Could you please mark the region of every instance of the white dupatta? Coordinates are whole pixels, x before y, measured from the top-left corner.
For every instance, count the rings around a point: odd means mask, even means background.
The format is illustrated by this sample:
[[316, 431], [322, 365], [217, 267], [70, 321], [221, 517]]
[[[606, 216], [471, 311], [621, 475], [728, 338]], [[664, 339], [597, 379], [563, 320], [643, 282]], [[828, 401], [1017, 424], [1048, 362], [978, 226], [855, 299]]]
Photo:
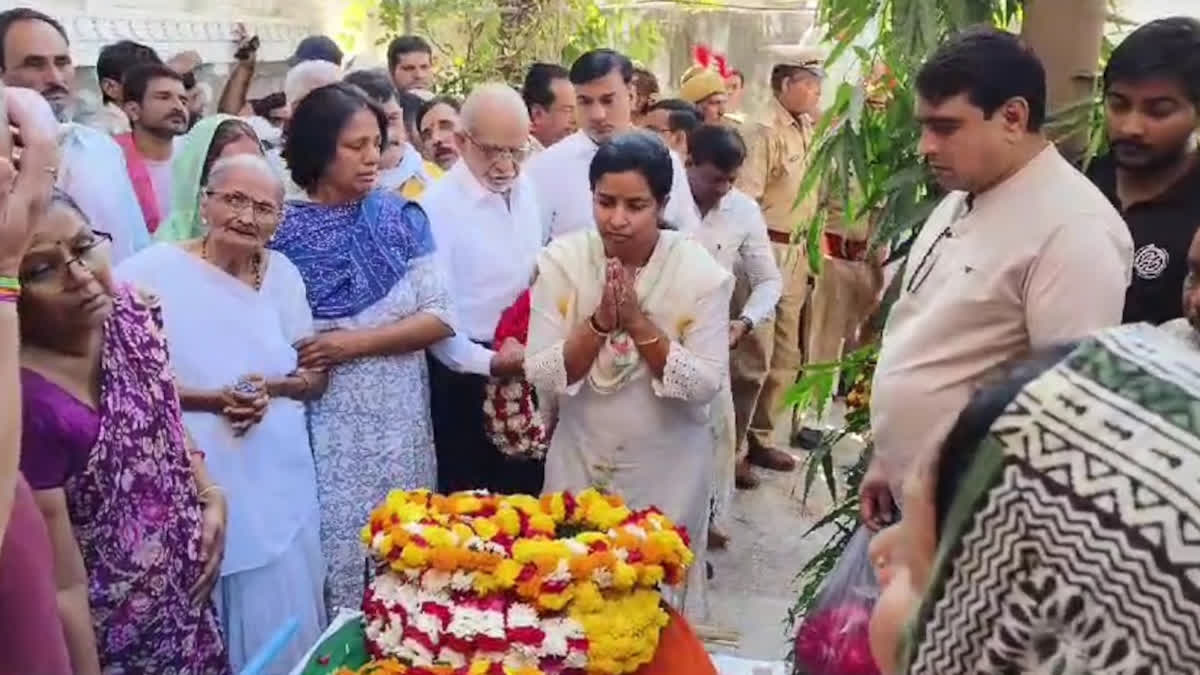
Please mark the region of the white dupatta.
[[[212, 265], [172, 244], [155, 244], [118, 266], [116, 275], [160, 296], [172, 365], [179, 385], [204, 390], [224, 389], [250, 373], [276, 379], [294, 371], [298, 357], [292, 343], [312, 333], [312, 320], [299, 272], [283, 255], [270, 250], [261, 290], [257, 291]], [[317, 516], [316, 480], [303, 403], [278, 397], [272, 400], [264, 420], [242, 437], [236, 437], [225, 417], [205, 412], [185, 412], [184, 421], [217, 484], [224, 488], [229, 508], [223, 576], [264, 566], [288, 549], [301, 526]]]
[[[728, 275], [701, 245], [679, 232], [663, 230], [651, 256], [636, 278], [635, 291], [643, 310], [671, 341], [680, 342], [695, 324], [698, 299], [707, 295], [727, 280]], [[562, 325], [569, 328], [587, 320], [600, 304], [604, 292], [606, 259], [602, 239], [594, 229], [557, 238], [544, 249], [538, 263], [537, 295], [552, 299]], [[631, 337], [622, 330], [616, 330], [607, 338], [586, 378], [591, 387], [599, 393], [612, 393], [645, 375], [648, 370]], [[531, 328], [528, 352], [536, 354], [550, 345], [536, 343], [538, 337]]]

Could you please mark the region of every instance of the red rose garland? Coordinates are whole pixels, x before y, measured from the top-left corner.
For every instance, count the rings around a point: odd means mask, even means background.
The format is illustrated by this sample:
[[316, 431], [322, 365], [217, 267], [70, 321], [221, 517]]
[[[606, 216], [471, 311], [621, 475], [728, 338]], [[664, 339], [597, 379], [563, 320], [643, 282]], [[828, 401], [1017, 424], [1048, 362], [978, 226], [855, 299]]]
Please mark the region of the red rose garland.
[[[490, 438], [500, 452], [508, 456], [532, 459], [543, 459], [547, 450], [546, 428], [534, 403], [533, 388], [524, 378], [516, 377], [491, 378], [485, 388], [484, 410], [486, 430]], [[530, 294], [527, 289], [500, 317], [494, 337], [494, 345], [498, 348], [511, 338], [523, 345], [527, 343], [529, 322], [531, 313]]]

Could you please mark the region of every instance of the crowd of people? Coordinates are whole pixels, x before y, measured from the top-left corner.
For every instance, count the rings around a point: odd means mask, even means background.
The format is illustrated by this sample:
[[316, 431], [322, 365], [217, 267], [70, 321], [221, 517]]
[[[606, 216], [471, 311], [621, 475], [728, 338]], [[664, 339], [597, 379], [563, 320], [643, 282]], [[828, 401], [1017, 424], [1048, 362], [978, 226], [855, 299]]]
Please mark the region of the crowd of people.
[[[436, 93], [434, 51], [418, 35], [391, 42], [385, 69], [342, 71], [343, 52], [324, 35], [300, 42], [281, 91], [252, 101], [256, 40], [240, 35], [234, 67], [213, 111], [198, 103], [197, 60], [124, 40], [104, 48], [96, 65], [105, 105], [90, 118], [78, 115], [69, 35], [53, 17], [24, 7], [0, 13], [0, 72], [20, 160], [0, 156], [0, 395], [7, 398], [0, 441], [0, 606], [3, 672], [216, 674], [239, 671], [291, 620], [300, 628], [268, 672], [289, 672], [339, 608], [357, 608], [369, 570], [358, 535], [370, 509], [395, 488], [530, 493], [603, 487], [637, 508], [656, 506], [687, 529], [698, 560], [673, 603], [694, 620], [706, 616], [707, 550], [731, 546], [731, 495], [758, 486], [757, 469], [792, 471], [797, 458], [778, 444], [784, 395], [806, 363], [828, 362], [864, 339], [896, 257], [872, 246], [873, 214], [852, 218], [820, 189], [800, 200], [826, 75], [821, 50], [803, 45], [770, 46], [772, 99], [757, 116], [738, 112], [744, 77], [719, 60], [690, 69], [667, 99], [653, 73], [611, 48], [588, 51], [571, 64], [533, 63], [520, 91], [502, 82], [479, 84], [463, 101]], [[1109, 150], [1082, 174], [1046, 139], [1046, 77], [1039, 59], [1008, 32], [974, 29], [948, 39], [916, 76], [920, 148], [944, 197], [912, 242], [884, 334], [872, 395], [874, 454], [862, 488], [862, 520], [879, 533], [871, 553], [884, 592], [872, 626], [876, 658], [885, 672], [1090, 672], [1200, 670], [1200, 595], [1192, 544], [1199, 514], [1187, 486], [1199, 476], [1196, 404], [1200, 198], [1195, 131], [1200, 120], [1200, 21], [1174, 17], [1140, 27], [1114, 51], [1103, 77]], [[490, 389], [521, 381], [534, 393], [547, 436], [545, 457], [501, 447]], [[1106, 536], [1119, 554], [1069, 579], [1070, 598], [1044, 587]], [[826, 272], [815, 279], [795, 232], [823, 210], [828, 221], [820, 242]], [[1065, 610], [1114, 619], [1096, 631], [1083, 619], [1055, 650], [1045, 648]], [[522, 309], [529, 318], [523, 339], [497, 339], [499, 323]], [[1174, 614], [1140, 614], [1168, 586]], [[1018, 518], [1004, 506], [1033, 495], [1046, 505]], [[794, 431], [789, 445], [814, 448], [820, 429]], [[1004, 546], [1003, 525], [1029, 546]], [[964, 611], [993, 623], [961, 627]], [[914, 613], [929, 627], [903, 634]]]

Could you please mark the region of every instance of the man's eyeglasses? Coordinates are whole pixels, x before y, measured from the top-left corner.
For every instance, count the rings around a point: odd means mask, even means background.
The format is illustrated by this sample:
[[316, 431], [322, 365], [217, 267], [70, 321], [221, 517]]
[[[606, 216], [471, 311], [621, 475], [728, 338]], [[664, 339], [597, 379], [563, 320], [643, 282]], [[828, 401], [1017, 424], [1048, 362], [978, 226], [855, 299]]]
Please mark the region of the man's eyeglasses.
[[499, 161], [505, 159], [510, 159], [516, 162], [521, 162], [528, 156], [530, 149], [528, 141], [516, 147], [507, 147], [481, 143], [469, 133], [464, 131], [463, 134], [484, 156], [489, 161]]
[[237, 212], [242, 212], [250, 208], [253, 217], [260, 222], [275, 222], [280, 218], [281, 212], [280, 208], [273, 203], [256, 201], [241, 192], [224, 192], [213, 190], [209, 190], [204, 193], [211, 198], [217, 198], [227, 206]]
[[21, 285], [32, 287], [39, 286], [45, 287], [57, 284], [60, 288], [64, 286], [68, 268], [73, 264], [82, 264], [90, 271], [94, 271], [109, 264], [113, 236], [106, 232], [91, 230], [72, 243], [66, 246], [67, 252], [63, 259], [58, 261], [42, 260], [34, 264], [20, 274]]

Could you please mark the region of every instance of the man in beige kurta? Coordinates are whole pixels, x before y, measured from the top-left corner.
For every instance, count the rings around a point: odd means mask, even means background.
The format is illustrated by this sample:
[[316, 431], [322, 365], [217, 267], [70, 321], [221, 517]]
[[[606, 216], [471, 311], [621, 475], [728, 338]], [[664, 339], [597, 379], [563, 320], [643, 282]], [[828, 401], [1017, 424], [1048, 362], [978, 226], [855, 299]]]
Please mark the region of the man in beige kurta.
[[[872, 389], [871, 408], [875, 453], [861, 490], [863, 521], [878, 529], [895, 517], [893, 501], [918, 456], [937, 452], [975, 389], [988, 377], [1017, 360], [1119, 322], [1131, 270], [1132, 244], [1128, 229], [1107, 199], [1040, 134], [1045, 117], [1044, 71], [1037, 59], [1013, 35], [989, 30], [960, 34], [942, 46], [918, 76], [918, 121], [923, 125], [919, 149], [948, 193], [927, 220], [909, 253], [899, 296], [888, 317]], [[969, 83], [988, 79], [998, 66], [1006, 69], [1000, 105], [989, 111], [974, 103]], [[947, 81], [966, 83], [960, 92], [948, 93]]]
[[[819, 50], [792, 45], [767, 47], [775, 64], [772, 73], [773, 98], [766, 113], [742, 130], [749, 152], [736, 186], [760, 204], [783, 281], [783, 289], [773, 320], [763, 321], [739, 346], [731, 356], [732, 391], [735, 400], [736, 437], [747, 441], [738, 461], [738, 485], [746, 489], [758, 483], [749, 468], [750, 463], [772, 470], [793, 471], [796, 460], [788, 453], [774, 447], [775, 418], [780, 414], [783, 395], [794, 383], [802, 363], [801, 315], [809, 292], [808, 264], [802, 239], [797, 246], [792, 244], [793, 233], [806, 226], [814, 216], [818, 195], [796, 202], [813, 142], [813, 117], [818, 111], [823, 57]], [[740, 289], [734, 303], [745, 299], [744, 289]]]

